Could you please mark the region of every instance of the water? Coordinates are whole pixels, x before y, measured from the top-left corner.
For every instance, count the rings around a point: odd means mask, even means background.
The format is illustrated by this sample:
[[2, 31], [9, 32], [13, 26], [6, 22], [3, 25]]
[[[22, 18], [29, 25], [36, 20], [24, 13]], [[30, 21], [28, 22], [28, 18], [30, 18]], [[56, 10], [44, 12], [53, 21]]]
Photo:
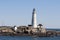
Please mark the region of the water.
[[51, 30], [60, 31], [60, 29], [48, 29], [46, 30]]
[[0, 40], [60, 40], [60, 37], [37, 37], [25, 36], [0, 36]]

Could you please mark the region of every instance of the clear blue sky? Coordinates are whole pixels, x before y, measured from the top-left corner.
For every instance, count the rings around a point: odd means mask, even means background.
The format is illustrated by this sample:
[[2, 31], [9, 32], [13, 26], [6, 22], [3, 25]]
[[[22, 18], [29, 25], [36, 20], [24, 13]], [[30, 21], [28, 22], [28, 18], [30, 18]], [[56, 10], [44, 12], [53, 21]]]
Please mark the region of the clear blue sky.
[[0, 0], [0, 25], [11, 25], [11, 26], [15, 25], [19, 26], [20, 25], [26, 25], [31, 24], [32, 11], [34, 7], [35, 8], [37, 13], [37, 21], [38, 25], [39, 23], [43, 24], [46, 28], [60, 28], [60, 0]]

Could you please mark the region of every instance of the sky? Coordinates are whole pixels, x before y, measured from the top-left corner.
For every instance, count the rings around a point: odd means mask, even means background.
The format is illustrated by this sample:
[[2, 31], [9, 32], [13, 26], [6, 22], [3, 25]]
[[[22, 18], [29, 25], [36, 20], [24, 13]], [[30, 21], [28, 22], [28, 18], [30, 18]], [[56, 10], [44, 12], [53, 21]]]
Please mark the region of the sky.
[[60, 0], [0, 0], [0, 26], [2, 26], [3, 24], [3, 26], [7, 25], [8, 26], [12, 26], [16, 25], [17, 26], [25, 25], [28, 26], [26, 25], [31, 24], [32, 14], [33, 8], [37, 9], [36, 10], [37, 16], [37, 25], [40, 24], [44, 24], [42, 25], [46, 28], [60, 28]]

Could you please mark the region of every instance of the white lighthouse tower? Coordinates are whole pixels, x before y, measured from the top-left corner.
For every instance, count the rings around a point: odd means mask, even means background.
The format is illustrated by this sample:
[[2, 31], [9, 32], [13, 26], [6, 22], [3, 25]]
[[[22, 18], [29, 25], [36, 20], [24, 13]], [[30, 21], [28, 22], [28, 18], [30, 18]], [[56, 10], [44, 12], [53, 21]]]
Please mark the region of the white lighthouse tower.
[[32, 24], [33, 28], [37, 28], [37, 23], [36, 20], [37, 22], [36, 17], [36, 11], [34, 7], [32, 15]]

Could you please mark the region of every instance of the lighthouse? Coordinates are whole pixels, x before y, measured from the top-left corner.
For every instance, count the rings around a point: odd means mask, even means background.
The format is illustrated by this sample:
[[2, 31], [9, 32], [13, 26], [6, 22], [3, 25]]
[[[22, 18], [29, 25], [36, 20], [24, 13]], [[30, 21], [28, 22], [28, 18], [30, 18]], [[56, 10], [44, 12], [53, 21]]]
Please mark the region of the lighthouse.
[[37, 28], [37, 24], [36, 15], [36, 11], [34, 7], [32, 14], [32, 26], [33, 28]]

